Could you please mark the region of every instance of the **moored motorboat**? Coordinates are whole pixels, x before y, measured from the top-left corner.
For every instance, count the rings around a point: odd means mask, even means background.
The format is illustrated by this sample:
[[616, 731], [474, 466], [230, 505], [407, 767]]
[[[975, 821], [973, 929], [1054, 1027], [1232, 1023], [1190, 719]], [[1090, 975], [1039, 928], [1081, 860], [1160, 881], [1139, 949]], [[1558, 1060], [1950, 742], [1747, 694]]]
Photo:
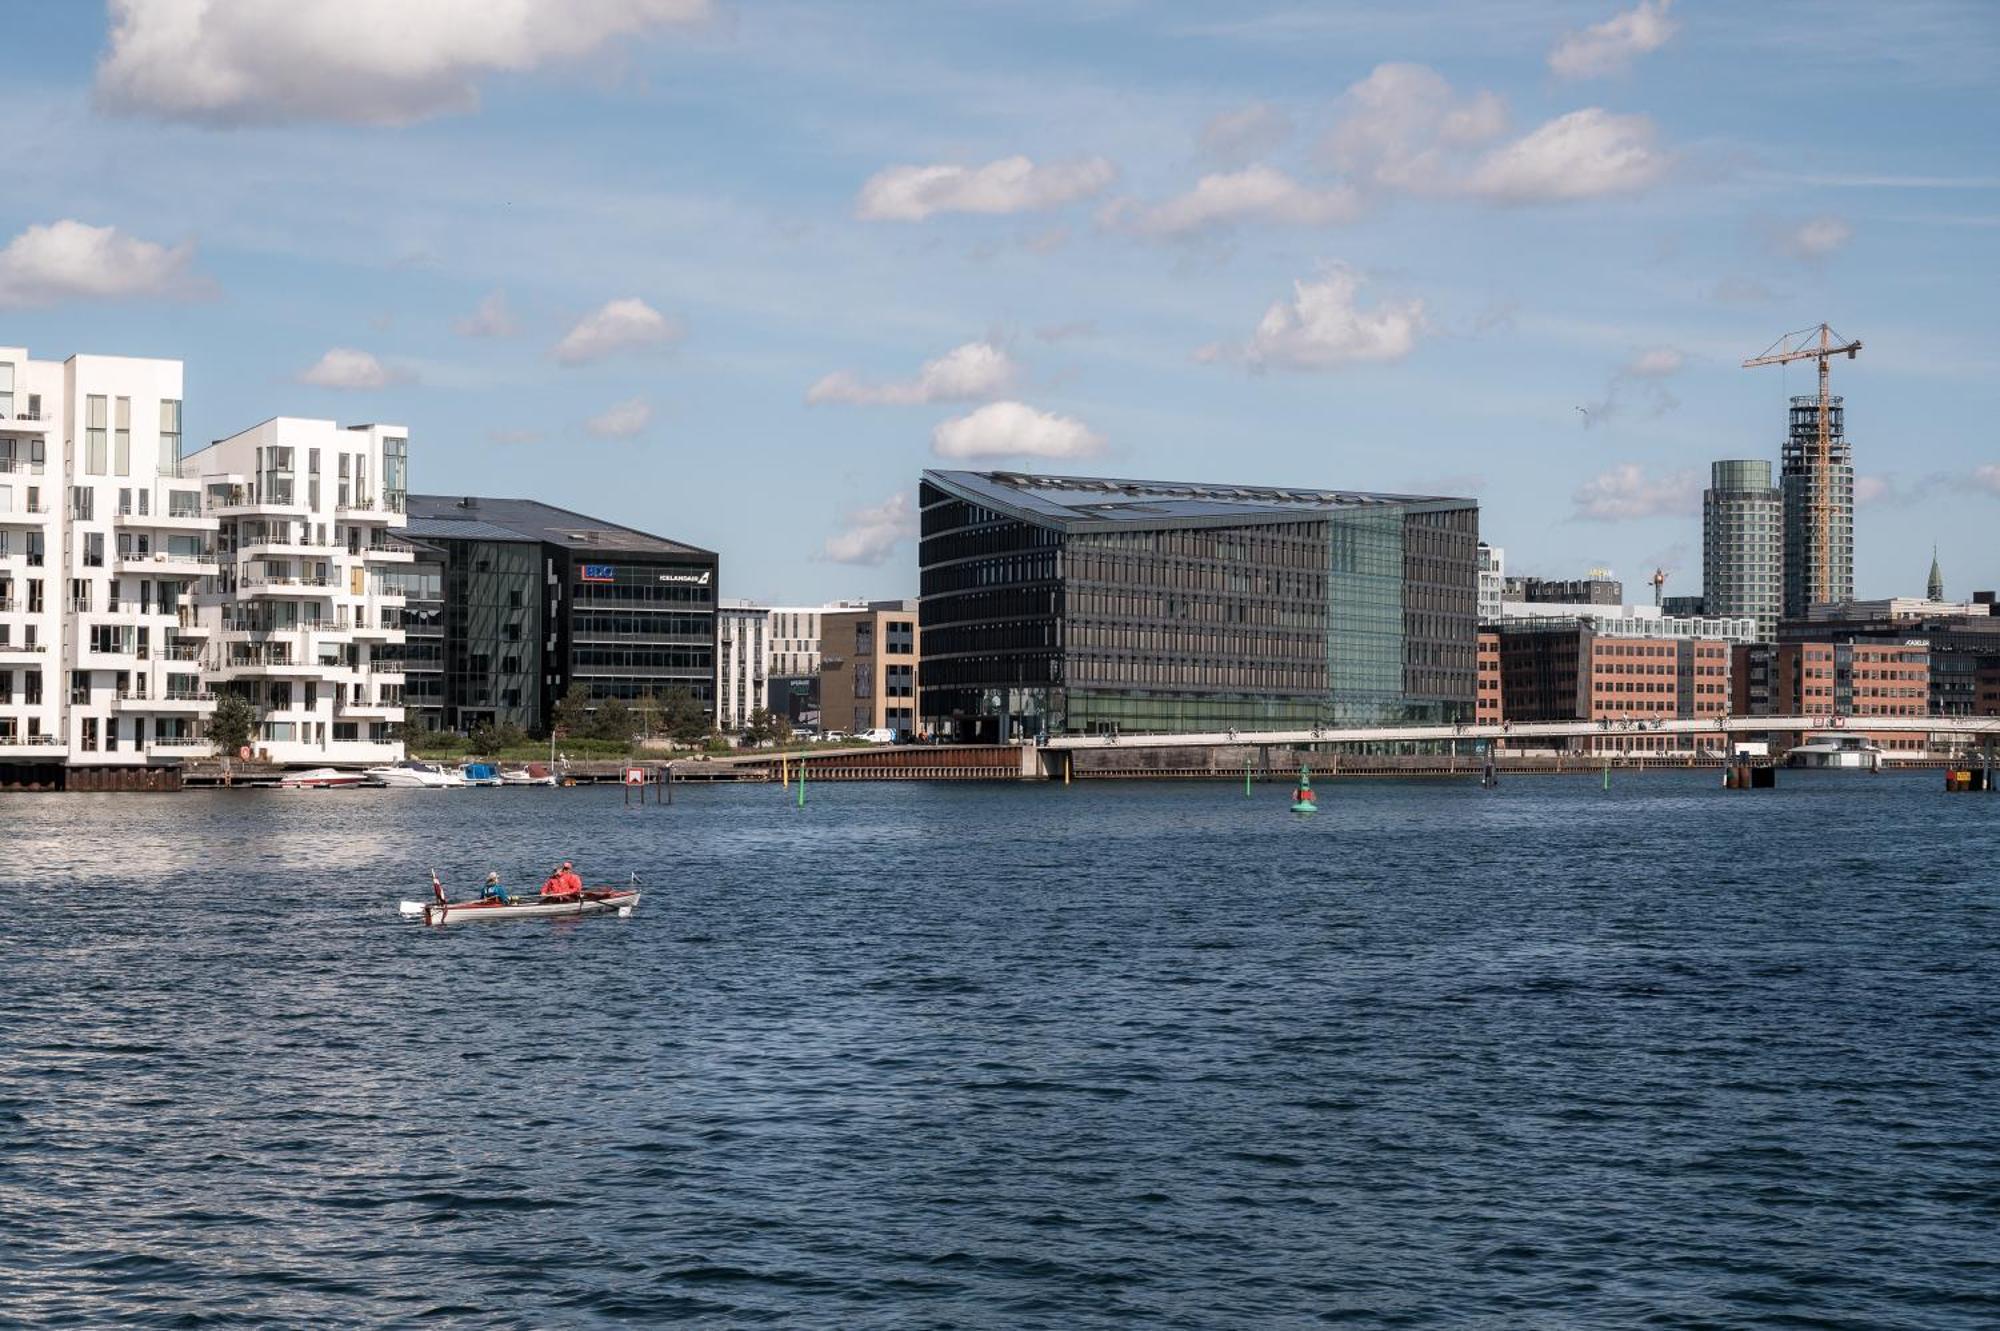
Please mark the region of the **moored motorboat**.
[[1810, 734], [1804, 742], [1792, 748], [1785, 758], [1790, 767], [1879, 771], [1883, 760], [1883, 749], [1879, 744], [1862, 735], [1846, 734]]
[[507, 904], [492, 898], [453, 902], [446, 900], [443, 886], [434, 871], [432, 878], [433, 899], [430, 903], [406, 900], [399, 903], [399, 912], [405, 919], [420, 919], [427, 925], [534, 918], [556, 918], [608, 914], [628, 916], [639, 903], [640, 893], [635, 873], [626, 889], [586, 888], [580, 897], [552, 901], [529, 895]]
[[422, 788], [439, 789], [461, 786], [464, 782], [457, 772], [414, 760], [398, 764], [367, 769], [364, 775], [372, 784], [395, 788]]
[[468, 762], [460, 767], [458, 771], [462, 784], [469, 786], [499, 786], [503, 784], [499, 769], [490, 763]]
[[289, 772], [280, 778], [278, 784], [281, 789], [319, 789], [353, 787], [365, 784], [368, 778], [365, 773], [325, 767], [295, 772]]
[[499, 776], [504, 785], [528, 785], [557, 786], [557, 778], [547, 765], [540, 763], [531, 763], [522, 768], [502, 769]]

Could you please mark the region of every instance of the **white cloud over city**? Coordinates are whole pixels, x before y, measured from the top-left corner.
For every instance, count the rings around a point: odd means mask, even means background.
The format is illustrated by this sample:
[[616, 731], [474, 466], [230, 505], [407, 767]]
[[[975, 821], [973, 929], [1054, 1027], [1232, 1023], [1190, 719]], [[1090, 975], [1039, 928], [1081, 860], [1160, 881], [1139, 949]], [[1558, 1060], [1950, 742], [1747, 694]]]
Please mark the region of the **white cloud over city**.
[[1572, 497], [1574, 517], [1588, 521], [1617, 522], [1664, 516], [1698, 516], [1702, 483], [1700, 473], [1692, 469], [1676, 469], [1663, 472], [1649, 471], [1637, 463], [1623, 463], [1595, 474], [1576, 489]]
[[887, 562], [899, 545], [916, 534], [916, 519], [908, 493], [899, 491], [880, 504], [852, 511], [843, 526], [825, 541], [822, 552], [824, 558], [835, 563], [866, 566], [878, 566]]
[[1040, 164], [1020, 154], [973, 167], [952, 164], [898, 165], [882, 170], [864, 182], [854, 209], [861, 220], [916, 222], [947, 213], [1001, 215], [1044, 211], [1091, 197], [1111, 185], [1117, 169], [1102, 156]]
[[1604, 21], [1565, 35], [1548, 54], [1547, 63], [1552, 73], [1567, 79], [1595, 78], [1627, 72], [1636, 58], [1662, 48], [1676, 33], [1679, 25], [1670, 15], [1672, 0], [1644, 0], [1636, 7]]
[[807, 391], [808, 404], [889, 405], [914, 405], [938, 402], [971, 401], [998, 396], [1012, 388], [1019, 374], [1018, 367], [1004, 348], [985, 341], [963, 344], [925, 363], [913, 378], [870, 384], [852, 371], [838, 370], [825, 375]]
[[414, 377], [408, 371], [386, 365], [373, 353], [349, 347], [335, 347], [326, 351], [316, 362], [299, 373], [298, 381], [306, 385], [343, 390], [373, 390], [411, 381]]
[[1427, 327], [1422, 299], [1362, 301], [1363, 275], [1346, 264], [1329, 264], [1317, 277], [1295, 281], [1291, 298], [1272, 302], [1245, 343], [1213, 343], [1196, 354], [1207, 362], [1239, 361], [1252, 368], [1272, 367], [1299, 370], [1332, 370], [1355, 364], [1396, 362], [1411, 354]]
[[38, 307], [74, 300], [184, 299], [207, 295], [210, 285], [193, 274], [194, 245], [190, 242], [169, 246], [135, 237], [113, 226], [99, 226], [68, 219], [29, 226], [0, 250], [0, 308]]
[[941, 422], [932, 433], [932, 451], [937, 457], [960, 461], [1005, 459], [1009, 458], [1059, 460], [1091, 456], [1104, 450], [1106, 439], [1076, 418], [1037, 409], [1014, 400], [991, 403], [963, 416]]
[[602, 360], [626, 351], [674, 343], [684, 335], [681, 326], [638, 298], [623, 298], [610, 301], [577, 322], [553, 349], [553, 357], [561, 365], [574, 366]]
[[99, 103], [114, 111], [222, 126], [264, 125], [311, 119], [392, 127], [479, 107], [481, 79], [579, 61], [617, 39], [630, 40], [655, 30], [692, 25], [711, 16], [709, 0], [422, 0], [282, 0], [111, 0], [109, 46], [96, 71]]

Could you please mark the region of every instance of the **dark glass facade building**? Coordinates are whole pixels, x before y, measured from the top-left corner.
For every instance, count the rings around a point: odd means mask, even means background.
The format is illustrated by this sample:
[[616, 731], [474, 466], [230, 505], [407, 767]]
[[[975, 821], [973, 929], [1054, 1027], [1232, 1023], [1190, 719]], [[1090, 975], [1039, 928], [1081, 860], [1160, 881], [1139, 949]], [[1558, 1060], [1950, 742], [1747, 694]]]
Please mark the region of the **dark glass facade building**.
[[919, 711], [928, 730], [962, 738], [1004, 739], [1033, 734], [1222, 730], [1471, 719], [1475, 693], [1477, 506], [1474, 500], [1319, 490], [1037, 476], [1004, 472], [926, 471], [920, 483], [922, 668]]
[[464, 731], [484, 722], [508, 722], [539, 730], [573, 683], [585, 685], [593, 699], [619, 698], [628, 702], [682, 688], [713, 708], [718, 560], [715, 553], [533, 501], [410, 495], [408, 535], [436, 553], [441, 567], [441, 695], [436, 712], [441, 728]]

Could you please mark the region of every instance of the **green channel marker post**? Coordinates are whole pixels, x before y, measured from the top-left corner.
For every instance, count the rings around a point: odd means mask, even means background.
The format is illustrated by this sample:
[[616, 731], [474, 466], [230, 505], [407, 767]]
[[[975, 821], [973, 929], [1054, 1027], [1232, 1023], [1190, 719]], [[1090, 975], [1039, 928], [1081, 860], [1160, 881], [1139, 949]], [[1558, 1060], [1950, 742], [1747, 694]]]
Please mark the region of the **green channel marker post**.
[[1608, 758], [1604, 767], [1603, 780], [1603, 789], [1609, 790], [1611, 783], [1611, 765]]
[[1247, 799], [1252, 797], [1252, 766], [1246, 759], [1245, 780], [1244, 793]]
[[797, 808], [803, 808], [806, 803], [806, 765], [802, 760], [798, 765]]

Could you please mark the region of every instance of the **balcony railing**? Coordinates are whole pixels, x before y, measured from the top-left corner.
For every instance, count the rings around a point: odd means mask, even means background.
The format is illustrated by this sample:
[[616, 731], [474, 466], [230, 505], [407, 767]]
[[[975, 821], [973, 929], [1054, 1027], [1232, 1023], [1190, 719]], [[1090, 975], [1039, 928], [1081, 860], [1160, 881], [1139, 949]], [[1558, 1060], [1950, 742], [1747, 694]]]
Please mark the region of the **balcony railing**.
[[61, 747], [64, 743], [63, 737], [57, 734], [43, 732], [19, 736], [0, 733], [0, 747], [10, 746], [41, 747]]
[[0, 413], [0, 422], [12, 421], [40, 423], [50, 419], [38, 410], [30, 408], [10, 413]]
[[15, 612], [21, 609], [21, 602], [16, 599], [9, 599], [5, 600], [0, 600], [0, 613], [10, 613]]
[[176, 644], [164, 646], [158, 650], [159, 659], [166, 661], [190, 662], [202, 660], [203, 656], [203, 648], [197, 644]]
[[47, 652], [47, 644], [38, 642], [34, 643], [11, 643], [0, 640], [0, 653], [23, 653], [42, 654]]
[[320, 576], [258, 574], [241, 576], [238, 581], [241, 588], [274, 587], [330, 588], [338, 585], [331, 579]]
[[0, 474], [15, 473], [33, 475], [41, 475], [44, 471], [44, 464], [21, 458], [0, 458]]

